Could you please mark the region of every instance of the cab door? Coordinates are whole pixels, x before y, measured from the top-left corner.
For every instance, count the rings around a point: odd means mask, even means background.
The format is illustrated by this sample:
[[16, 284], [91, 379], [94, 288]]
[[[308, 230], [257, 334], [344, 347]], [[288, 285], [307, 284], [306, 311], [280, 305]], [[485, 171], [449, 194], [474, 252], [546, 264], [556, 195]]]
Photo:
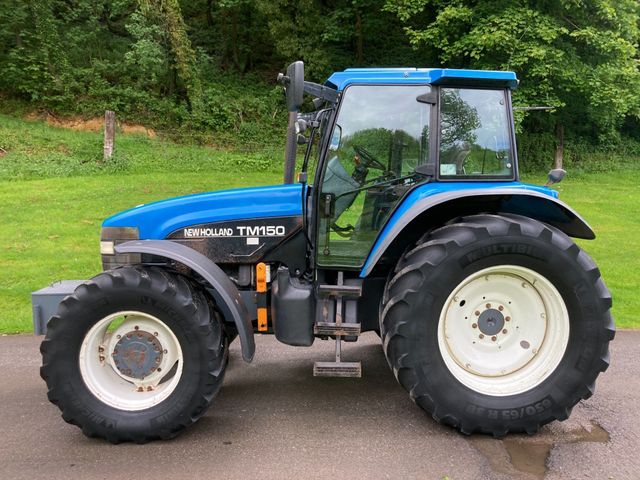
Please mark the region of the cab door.
[[318, 206], [316, 264], [321, 267], [358, 268], [362, 266], [381, 228], [400, 200], [409, 189], [426, 179], [425, 175], [416, 172], [416, 167], [435, 161], [429, 157], [431, 104], [418, 99], [431, 91], [430, 85], [351, 85], [344, 90], [328, 150], [320, 173]]

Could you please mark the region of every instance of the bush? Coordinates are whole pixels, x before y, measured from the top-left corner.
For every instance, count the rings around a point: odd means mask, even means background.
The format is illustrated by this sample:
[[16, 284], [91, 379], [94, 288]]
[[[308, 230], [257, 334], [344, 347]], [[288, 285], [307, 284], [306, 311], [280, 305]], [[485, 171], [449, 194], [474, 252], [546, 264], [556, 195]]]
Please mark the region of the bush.
[[[594, 144], [582, 138], [565, 139], [563, 162], [563, 169], [584, 172], [606, 172], [624, 169], [640, 169], [640, 141], [629, 138], [621, 138], [618, 142], [607, 144]], [[555, 137], [551, 134], [539, 134], [525, 133], [518, 136], [518, 151], [520, 170], [524, 173], [532, 173], [545, 172], [552, 168], [554, 162], [556, 145]]]

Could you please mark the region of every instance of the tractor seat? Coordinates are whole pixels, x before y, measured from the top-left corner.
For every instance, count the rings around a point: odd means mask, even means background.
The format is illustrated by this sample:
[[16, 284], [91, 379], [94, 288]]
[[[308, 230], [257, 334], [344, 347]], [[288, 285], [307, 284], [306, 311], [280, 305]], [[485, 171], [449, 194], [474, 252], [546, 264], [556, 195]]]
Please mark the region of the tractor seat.
[[358, 182], [351, 177], [336, 155], [328, 163], [322, 188], [322, 193], [332, 193], [336, 197], [334, 215], [334, 219], [338, 219], [343, 212], [352, 205], [359, 192], [355, 192], [345, 195], [344, 194], [361, 186]]

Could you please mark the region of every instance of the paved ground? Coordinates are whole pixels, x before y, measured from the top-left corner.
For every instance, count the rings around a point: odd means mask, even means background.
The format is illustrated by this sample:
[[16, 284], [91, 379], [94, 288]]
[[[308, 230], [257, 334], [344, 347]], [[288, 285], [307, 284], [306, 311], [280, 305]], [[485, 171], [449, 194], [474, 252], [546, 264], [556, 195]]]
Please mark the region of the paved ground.
[[435, 423], [411, 402], [390, 373], [375, 334], [365, 334], [360, 343], [346, 346], [344, 358], [362, 359], [364, 374], [363, 379], [325, 379], [311, 377], [313, 359], [330, 359], [332, 344], [318, 341], [312, 349], [286, 347], [270, 337], [258, 337], [256, 360], [250, 366], [241, 362], [237, 342], [232, 346], [232, 360], [221, 394], [203, 419], [176, 440], [142, 445], [114, 445], [84, 437], [78, 428], [65, 424], [56, 407], [46, 401], [44, 382], [39, 378], [39, 339], [31, 336], [0, 337], [0, 479], [75, 478], [89, 479], [146, 478], [162, 479], [193, 478], [285, 479], [343, 478], [504, 479], [636, 479], [640, 478], [640, 405], [640, 331], [623, 331], [612, 344], [612, 366], [600, 379], [595, 397], [576, 407], [570, 421], [549, 425], [535, 437], [511, 436], [502, 441], [481, 436], [465, 437]]

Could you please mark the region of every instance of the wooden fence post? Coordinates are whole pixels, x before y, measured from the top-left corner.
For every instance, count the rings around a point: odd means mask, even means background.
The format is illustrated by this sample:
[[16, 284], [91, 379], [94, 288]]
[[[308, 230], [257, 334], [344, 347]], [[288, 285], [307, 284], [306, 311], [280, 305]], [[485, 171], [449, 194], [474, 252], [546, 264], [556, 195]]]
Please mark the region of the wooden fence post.
[[554, 169], [563, 169], [564, 140], [564, 129], [562, 123], [556, 122], [556, 147], [554, 165]]
[[115, 128], [115, 112], [107, 110], [105, 112], [104, 140], [103, 153], [103, 158], [105, 162], [112, 156], [114, 148]]

